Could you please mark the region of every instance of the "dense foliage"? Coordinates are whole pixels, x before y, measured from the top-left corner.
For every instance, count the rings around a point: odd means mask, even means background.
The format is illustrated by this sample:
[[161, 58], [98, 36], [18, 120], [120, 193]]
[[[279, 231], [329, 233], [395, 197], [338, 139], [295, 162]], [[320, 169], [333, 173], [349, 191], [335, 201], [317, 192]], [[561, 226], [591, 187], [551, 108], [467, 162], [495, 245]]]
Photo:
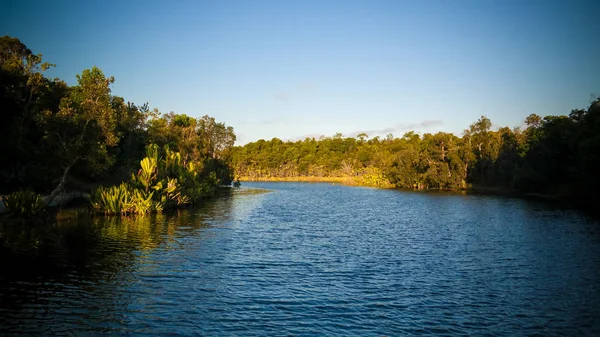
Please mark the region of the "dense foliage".
[[[216, 184], [230, 184], [235, 175], [246, 180], [274, 180], [329, 179], [370, 186], [433, 189], [493, 188], [579, 199], [596, 205], [600, 202], [596, 192], [600, 186], [598, 171], [600, 164], [600, 99], [593, 101], [586, 110], [574, 110], [567, 116], [528, 116], [525, 129], [503, 127], [492, 131], [490, 119], [483, 116], [459, 136], [444, 132], [420, 135], [410, 131], [399, 138], [391, 136], [369, 138], [365, 133], [351, 139], [338, 134], [320, 139], [308, 138], [302, 141], [261, 140], [236, 148], [233, 129], [209, 116], [198, 118], [173, 113], [163, 114], [144, 105], [136, 105], [110, 93], [113, 77], [108, 77], [98, 68], [87, 69], [77, 76], [77, 85], [70, 86], [58, 79], [49, 79], [44, 74], [53, 64], [42, 61], [42, 54], [33, 54], [19, 39], [3, 36], [0, 42], [0, 194], [29, 189], [48, 196], [42, 200], [46, 206], [61, 192], [67, 190], [91, 191], [101, 185], [118, 185], [97, 189], [93, 194], [97, 209], [109, 213], [144, 213], [177, 204], [186, 205], [205, 197]], [[159, 167], [177, 156], [177, 169], [164, 171]], [[151, 144], [162, 153], [144, 158], [146, 148]], [[177, 186], [180, 200], [169, 194], [169, 186]], [[145, 175], [149, 164], [156, 165], [149, 181]], [[25, 208], [38, 209], [37, 199]], [[124, 206], [115, 203], [117, 199], [125, 199]]]
[[2, 198], [6, 211], [9, 215], [20, 216], [26, 216], [35, 215], [41, 213], [46, 209], [43, 201], [42, 196], [30, 190], [19, 190], [7, 195]]
[[130, 181], [122, 183], [116, 186], [106, 187], [100, 186], [92, 192], [91, 199], [92, 208], [97, 212], [111, 215], [134, 214], [144, 215], [148, 213], [160, 212], [164, 209], [186, 207], [214, 194], [221, 182], [214, 171], [195, 165], [194, 162], [188, 162], [186, 166], [182, 160], [181, 153], [171, 151], [166, 146], [164, 150], [164, 155], [161, 156], [157, 145], [152, 144], [147, 147], [147, 156], [140, 161], [140, 170], [136, 173], [132, 173]]
[[[168, 156], [177, 153], [180, 167], [192, 168], [197, 177], [191, 180], [178, 174], [157, 177], [162, 180], [167, 176], [177, 180], [177, 184], [192, 184], [184, 186], [189, 190], [191, 202], [210, 193], [196, 190], [197, 186], [212, 186], [217, 182], [230, 185], [233, 177], [229, 153], [235, 141], [233, 129], [208, 116], [197, 118], [175, 113], [163, 114], [156, 110], [150, 110], [147, 104], [138, 106], [110, 93], [114, 78], [105, 76], [96, 66], [85, 70], [77, 77], [77, 85], [70, 86], [58, 79], [49, 79], [43, 73], [54, 65], [43, 61], [41, 54], [34, 54], [18, 39], [5, 36], [0, 38], [0, 151], [0, 193], [9, 193], [20, 189], [29, 188], [47, 196], [43, 202], [47, 205], [59, 194], [66, 190], [90, 191], [101, 184], [117, 184], [130, 179], [131, 172], [137, 171], [147, 145], [156, 144]], [[140, 181], [127, 182], [133, 186]]]
[[370, 140], [365, 133], [353, 138], [345, 138], [340, 134], [319, 139], [309, 138], [302, 141], [286, 142], [276, 138], [269, 141], [261, 140], [234, 148], [232, 154], [236, 175], [243, 180], [300, 180], [310, 177], [329, 179], [346, 178], [346, 182], [364, 185], [425, 189], [442, 189], [491, 188], [549, 195], [565, 198], [578, 198], [594, 204], [598, 204], [597, 192], [600, 187], [600, 176], [597, 171], [600, 166], [600, 98], [591, 103], [587, 110], [573, 110], [569, 116], [549, 116], [542, 118], [536, 115], [527, 116], [525, 129], [503, 127], [495, 131], [491, 130], [491, 121], [483, 116], [464, 131], [462, 137], [443, 132], [420, 135], [410, 131], [398, 139], [389, 134], [386, 138], [375, 137]]

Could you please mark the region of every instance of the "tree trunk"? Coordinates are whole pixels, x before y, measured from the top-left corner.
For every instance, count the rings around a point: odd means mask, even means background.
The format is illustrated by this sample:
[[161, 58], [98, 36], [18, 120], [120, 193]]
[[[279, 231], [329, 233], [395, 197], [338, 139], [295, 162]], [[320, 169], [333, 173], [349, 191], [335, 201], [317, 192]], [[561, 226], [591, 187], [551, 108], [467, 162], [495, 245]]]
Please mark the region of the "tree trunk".
[[58, 185], [44, 201], [44, 202], [47, 207], [63, 190], [70, 170], [75, 164], [77, 162], [79, 158], [75, 158], [75, 160], [69, 165], [65, 168], [63, 175]]

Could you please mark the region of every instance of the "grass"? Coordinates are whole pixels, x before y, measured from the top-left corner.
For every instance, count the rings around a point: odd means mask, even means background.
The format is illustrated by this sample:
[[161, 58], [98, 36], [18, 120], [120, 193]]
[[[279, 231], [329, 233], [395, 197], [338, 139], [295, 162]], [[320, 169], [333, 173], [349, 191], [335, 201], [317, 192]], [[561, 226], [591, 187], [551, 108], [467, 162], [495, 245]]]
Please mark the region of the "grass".
[[243, 177], [238, 178], [242, 182], [310, 182], [337, 183], [352, 186], [366, 186], [384, 188], [394, 188], [394, 186], [384, 181], [374, 183], [368, 180], [365, 176], [353, 177], [349, 176], [341, 177], [328, 177], [306, 176], [299, 176], [295, 177], [261, 177], [259, 178]]
[[270, 190], [258, 188], [244, 188], [242, 189], [238, 189], [234, 190], [234, 194], [237, 195], [255, 195], [273, 192]]
[[266, 182], [326, 182], [346, 184], [351, 185], [355, 184], [353, 177], [328, 177], [306, 176], [299, 176], [295, 177], [263, 177], [259, 178], [245, 177], [240, 177], [239, 180], [243, 182], [259, 181]]

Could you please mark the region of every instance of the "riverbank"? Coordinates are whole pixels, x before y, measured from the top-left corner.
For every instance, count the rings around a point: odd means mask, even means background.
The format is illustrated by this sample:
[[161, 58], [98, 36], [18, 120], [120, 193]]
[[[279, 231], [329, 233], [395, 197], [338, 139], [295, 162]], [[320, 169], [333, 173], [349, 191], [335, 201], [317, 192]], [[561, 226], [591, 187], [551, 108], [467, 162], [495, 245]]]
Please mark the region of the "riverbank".
[[306, 176], [299, 176], [297, 177], [262, 177], [258, 178], [244, 177], [240, 177], [239, 180], [241, 182], [317, 182], [336, 183], [340, 183], [350, 185], [354, 184], [354, 177], [328, 177]]
[[[563, 196], [556, 194], [526, 193], [502, 186], [493, 186], [469, 185], [466, 189], [443, 190], [443, 191], [469, 194], [476, 195], [489, 195], [509, 197], [543, 201], [583, 210], [590, 213], [599, 214], [598, 206], [592, 202], [573, 197]], [[424, 190], [404, 188], [400, 188], [389, 185], [381, 186], [370, 184], [365, 184], [357, 177], [328, 177], [306, 176], [298, 177], [263, 177], [259, 178], [241, 177], [238, 179], [242, 182], [297, 182], [320, 183], [328, 183], [341, 184], [351, 186], [357, 186], [372, 187], [388, 189], [394, 189], [410, 191], [440, 191], [437, 189], [428, 189]]]
[[[67, 193], [63, 193], [59, 194], [56, 198], [47, 205], [51, 208], [58, 207], [62, 207], [66, 206], [79, 199], [84, 200], [89, 200], [89, 194], [82, 192], [71, 192]], [[0, 214], [3, 214], [5, 210], [5, 205], [3, 200], [3, 196], [0, 195]], [[44, 194], [43, 198], [47, 198], [48, 196]]]
[[308, 176], [297, 176], [295, 177], [261, 177], [257, 178], [251, 177], [239, 177], [239, 182], [296, 182], [319, 183], [333, 183], [342, 184], [350, 186], [356, 186], [373, 187], [389, 189], [396, 187], [378, 177], [366, 176], [359, 176], [353, 177], [349, 176], [339, 177], [330, 177]]
[[[240, 177], [238, 178], [240, 182], [299, 182], [322, 183], [337, 183], [352, 186], [375, 187], [387, 189], [425, 190], [439, 190], [437, 189], [414, 189], [397, 187], [385, 179], [378, 177], [378, 179], [374, 180], [370, 177], [366, 176], [355, 176], [333, 177], [305, 176], [297, 176], [295, 177], [260, 177], [256, 178], [252, 177]], [[490, 191], [498, 189], [488, 188], [486, 189], [482, 188], [475, 189], [482, 192], [486, 190]], [[471, 191], [470, 187], [466, 189], [454, 190], [447, 190], [450, 191]]]
[[[68, 218], [77, 217], [83, 211], [87, 214], [90, 210], [90, 196], [88, 193], [74, 191], [66, 193], [61, 193], [48, 205], [46, 215], [50, 214], [52, 218], [55, 217], [59, 220], [62, 218]], [[272, 192], [269, 190], [258, 188], [234, 188], [230, 186], [219, 186], [212, 197], [205, 200], [213, 199], [234, 194], [239, 195], [247, 195], [262, 194]], [[6, 208], [2, 199], [3, 195], [0, 195], [0, 221], [11, 216], [4, 212]], [[185, 208], [195, 208], [192, 206], [190, 207], [182, 207]]]

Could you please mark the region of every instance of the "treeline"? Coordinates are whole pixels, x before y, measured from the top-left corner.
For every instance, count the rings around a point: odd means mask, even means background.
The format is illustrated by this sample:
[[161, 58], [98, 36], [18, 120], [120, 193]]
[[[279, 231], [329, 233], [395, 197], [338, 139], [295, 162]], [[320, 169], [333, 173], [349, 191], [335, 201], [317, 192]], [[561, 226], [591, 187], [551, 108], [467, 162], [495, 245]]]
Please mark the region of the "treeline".
[[66, 190], [90, 191], [100, 184], [117, 184], [131, 178], [131, 173], [140, 170], [140, 160], [145, 157], [145, 150], [151, 144], [157, 148], [162, 156], [178, 153], [182, 168], [193, 164], [196, 183], [208, 181], [218, 184], [230, 184], [233, 177], [229, 153], [236, 139], [232, 128], [216, 121], [211, 117], [194, 118], [181, 114], [161, 114], [157, 109], [151, 110], [147, 104], [136, 105], [110, 92], [114, 78], [106, 76], [98, 67], [87, 69], [77, 76], [77, 85], [70, 86], [60, 79], [49, 79], [43, 74], [54, 65], [43, 61], [41, 54], [35, 54], [16, 38], [5, 36], [0, 38], [0, 182], [0, 194], [27, 188], [49, 196], [45, 200], [48, 204], [56, 195]]
[[566, 198], [576, 197], [598, 204], [598, 190], [600, 186], [600, 98], [591, 103], [587, 110], [574, 110], [567, 116], [548, 116], [543, 118], [533, 114], [525, 119], [525, 129], [503, 127], [496, 131], [491, 130], [491, 121], [484, 116], [468, 127], [461, 137], [443, 132], [420, 135], [410, 131], [398, 139], [392, 136], [368, 138], [367, 134], [361, 134], [354, 138], [345, 138], [341, 134], [317, 140], [312, 138], [294, 142], [277, 139], [256, 141], [233, 149], [232, 156], [236, 175], [245, 180], [300, 180], [310, 177], [333, 178], [346, 177], [348, 182], [367, 185], [421, 189], [466, 189], [471, 187], [508, 190], [549, 195]]

